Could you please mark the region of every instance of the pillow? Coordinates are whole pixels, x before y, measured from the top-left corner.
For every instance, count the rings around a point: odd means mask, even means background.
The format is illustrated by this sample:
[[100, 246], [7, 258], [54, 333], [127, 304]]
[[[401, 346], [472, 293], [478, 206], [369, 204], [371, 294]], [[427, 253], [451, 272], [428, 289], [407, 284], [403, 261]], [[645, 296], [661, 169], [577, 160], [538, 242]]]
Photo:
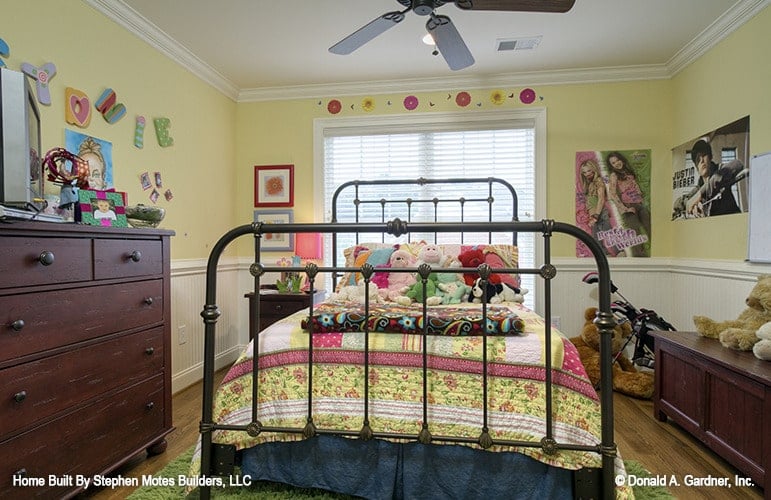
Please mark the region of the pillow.
[[[396, 244], [392, 243], [362, 243], [344, 250], [345, 262], [345, 267], [361, 267], [364, 263], [368, 263], [375, 267], [387, 263], [390, 256], [396, 249], [407, 251], [417, 259], [421, 249], [429, 243], [423, 241]], [[443, 261], [447, 265], [453, 261], [458, 265], [458, 256], [462, 253], [474, 249], [481, 250], [484, 258], [484, 262], [494, 268], [518, 268], [518, 246], [507, 244], [477, 245], [455, 244], [439, 244], [438, 246], [444, 256]], [[520, 288], [520, 280], [518, 275], [506, 274], [496, 274], [497, 280], [515, 288]], [[336, 291], [347, 285], [355, 285], [361, 274], [350, 272], [345, 274], [336, 287]]]

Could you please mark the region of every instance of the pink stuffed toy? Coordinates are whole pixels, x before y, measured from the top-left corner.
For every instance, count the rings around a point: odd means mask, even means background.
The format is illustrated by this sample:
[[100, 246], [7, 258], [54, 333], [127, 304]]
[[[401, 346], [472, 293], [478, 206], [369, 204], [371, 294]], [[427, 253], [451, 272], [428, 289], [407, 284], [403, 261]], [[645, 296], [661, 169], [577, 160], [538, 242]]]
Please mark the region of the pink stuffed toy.
[[[388, 272], [387, 287], [378, 289], [379, 296], [384, 300], [396, 301], [403, 296], [416, 281], [412, 273], [400, 273]], [[414, 258], [410, 253], [403, 250], [394, 251], [389, 260], [389, 268], [401, 268], [412, 267], [415, 262]]]

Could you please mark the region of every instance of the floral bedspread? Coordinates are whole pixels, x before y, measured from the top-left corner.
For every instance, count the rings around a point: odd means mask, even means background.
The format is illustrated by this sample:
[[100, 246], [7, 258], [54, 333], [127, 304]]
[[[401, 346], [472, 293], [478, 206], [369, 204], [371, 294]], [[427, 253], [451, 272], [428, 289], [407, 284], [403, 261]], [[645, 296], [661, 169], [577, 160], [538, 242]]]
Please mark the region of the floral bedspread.
[[[369, 379], [369, 417], [372, 430], [418, 435], [422, 425], [422, 365], [424, 340], [428, 353], [428, 420], [432, 435], [479, 437], [482, 424], [482, 351], [484, 336], [426, 336], [410, 333], [369, 333], [370, 371], [365, 375], [363, 365], [364, 333], [357, 332], [305, 333], [300, 324], [307, 311], [301, 311], [278, 322], [259, 334], [259, 386], [258, 419], [264, 426], [304, 427], [307, 418], [308, 342], [313, 344], [313, 420], [317, 428], [359, 431], [363, 424], [364, 375]], [[492, 438], [539, 442], [545, 434], [546, 329], [542, 318], [520, 304], [506, 304], [524, 322], [521, 335], [486, 337], [488, 366], [488, 427]], [[553, 392], [553, 436], [558, 442], [594, 446], [600, 442], [601, 417], [598, 397], [587, 376], [574, 346], [558, 331], [550, 328]], [[213, 419], [221, 424], [244, 425], [251, 422], [253, 346], [251, 342], [225, 376], [217, 392]], [[494, 451], [517, 451], [551, 465], [571, 469], [602, 466], [599, 455], [592, 452], [563, 450], [548, 456], [540, 448], [498, 446]], [[241, 431], [219, 430], [213, 433], [213, 442], [235, 444], [239, 450], [264, 442], [299, 440], [300, 434], [264, 432], [254, 438]], [[200, 470], [200, 440], [191, 467], [191, 475]], [[623, 463], [617, 458], [617, 468], [623, 472]]]
[[[370, 332], [417, 334], [421, 333], [425, 325], [426, 334], [456, 336], [479, 335], [514, 335], [524, 333], [525, 323], [512, 308], [504, 306], [488, 305], [486, 315], [482, 315], [482, 308], [478, 305], [471, 307], [460, 305], [430, 307], [424, 317], [422, 305], [403, 306], [392, 304], [372, 304], [367, 312], [363, 304], [355, 303], [342, 304], [329, 302], [315, 307], [311, 319], [313, 333], [363, 332], [367, 327]], [[308, 320], [304, 317], [301, 323], [303, 329], [308, 330]]]

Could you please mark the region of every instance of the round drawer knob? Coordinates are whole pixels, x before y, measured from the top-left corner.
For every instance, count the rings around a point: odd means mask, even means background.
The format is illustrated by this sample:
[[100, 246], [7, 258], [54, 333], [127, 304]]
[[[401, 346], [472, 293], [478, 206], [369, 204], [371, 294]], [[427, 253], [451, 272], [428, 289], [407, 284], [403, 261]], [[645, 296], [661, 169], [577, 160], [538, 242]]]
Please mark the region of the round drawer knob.
[[24, 328], [25, 324], [24, 320], [20, 319], [17, 320], [11, 323], [11, 328], [15, 331], [20, 331]]
[[134, 262], [138, 262], [140, 261], [142, 256], [140, 251], [136, 250], [129, 255], [130, 260], [132, 260]]
[[153, 297], [148, 297], [144, 299], [144, 303], [147, 305], [152, 305], [154, 301]]
[[13, 398], [17, 403], [21, 403], [22, 402], [26, 399], [27, 395], [26, 391], [21, 391], [17, 393], [16, 393]]
[[54, 263], [55, 257], [52, 251], [44, 251], [39, 254], [38, 260], [42, 265], [47, 266], [48, 266]]
[[145, 353], [148, 355], [152, 355], [154, 352], [154, 347], [148, 347], [145, 349]]
[[277, 304], [274, 306], [274, 310], [277, 311], [281, 311], [283, 309], [283, 305], [281, 304]]
[[145, 407], [148, 411], [153, 409], [155, 405], [154, 402], [148, 402]]

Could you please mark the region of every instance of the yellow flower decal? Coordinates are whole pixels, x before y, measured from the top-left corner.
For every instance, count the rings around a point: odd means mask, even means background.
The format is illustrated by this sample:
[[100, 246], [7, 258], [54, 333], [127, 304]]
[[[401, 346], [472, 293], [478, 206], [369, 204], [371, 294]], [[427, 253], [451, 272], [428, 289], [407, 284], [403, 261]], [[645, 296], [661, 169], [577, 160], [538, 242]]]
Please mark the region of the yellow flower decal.
[[367, 97], [362, 100], [362, 109], [366, 112], [370, 112], [374, 110], [375, 106], [374, 100], [371, 97]]
[[496, 90], [491, 93], [490, 98], [491, 102], [496, 105], [500, 105], [504, 103], [506, 98], [505, 94], [500, 90]]

